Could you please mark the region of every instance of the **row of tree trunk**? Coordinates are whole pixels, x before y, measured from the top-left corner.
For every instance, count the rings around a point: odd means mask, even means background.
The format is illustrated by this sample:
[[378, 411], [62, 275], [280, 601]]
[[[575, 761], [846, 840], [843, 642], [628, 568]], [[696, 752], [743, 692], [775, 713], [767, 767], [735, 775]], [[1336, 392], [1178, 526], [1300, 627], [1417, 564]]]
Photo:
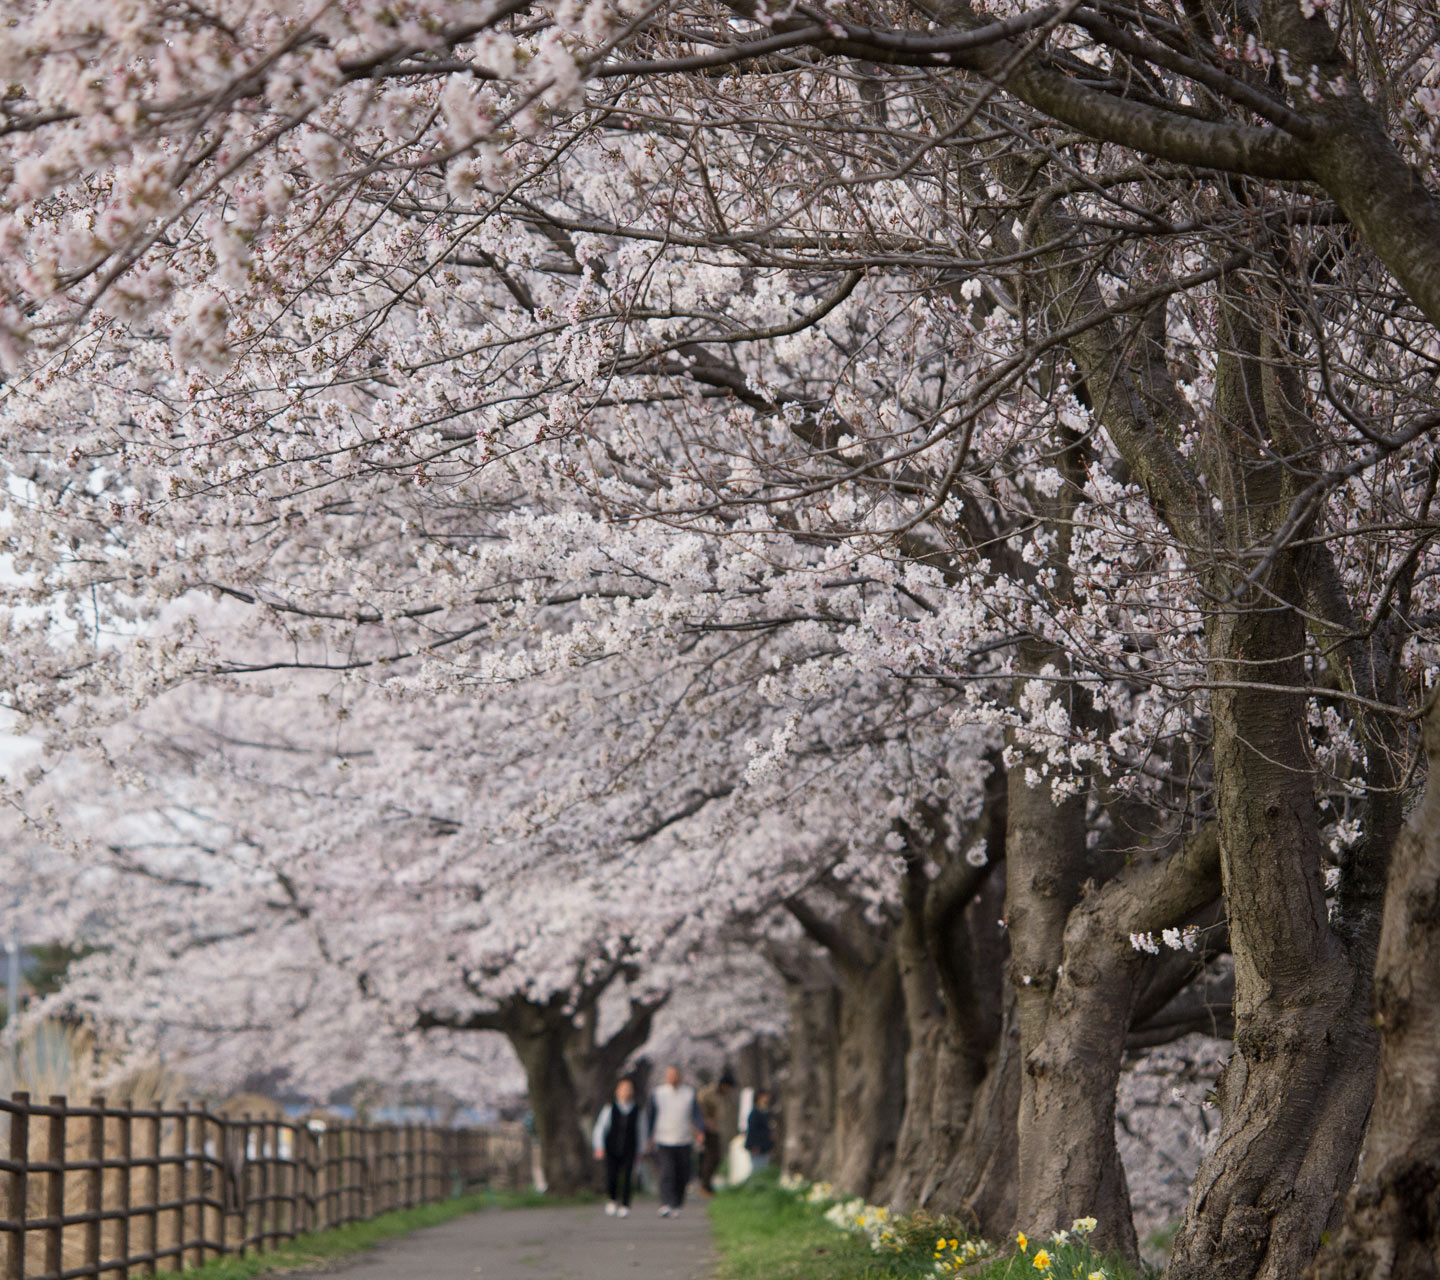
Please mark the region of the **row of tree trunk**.
[[[1283, 758], [1257, 762], [1242, 745], [1235, 831], [1222, 818], [1121, 857], [1086, 839], [1081, 815], [1019, 779], [1020, 765], [996, 769], [980, 824], [995, 855], [982, 867], [935, 858], [948, 836], [938, 817], [927, 841], [912, 831], [902, 909], [877, 923], [830, 885], [786, 904], [804, 941], [769, 948], [789, 998], [788, 1066], [783, 1098], [785, 1167], [870, 1199], [960, 1215], [994, 1240], [1067, 1226], [1075, 1217], [1096, 1216], [1100, 1246], [1136, 1254], [1128, 1190], [1115, 1141], [1115, 1094], [1126, 1045], [1148, 1046], [1193, 1031], [1236, 1032], [1236, 1051], [1221, 1079], [1222, 1134], [1200, 1169], [1170, 1263], [1169, 1276], [1299, 1276], [1311, 1265], [1324, 1277], [1433, 1276], [1440, 1208], [1440, 1001], [1433, 975], [1440, 972], [1440, 789], [1432, 786], [1394, 846], [1373, 1003], [1360, 966], [1332, 939], [1294, 968], [1280, 926], [1299, 912], [1271, 896], [1296, 890], [1248, 869], [1301, 843], [1308, 816]], [[547, 1183], [559, 1192], [589, 1185], [593, 1174], [584, 1127], [606, 1100], [613, 1080], [645, 1040], [658, 1002], [635, 1005], [625, 1027], [603, 1043], [594, 1035], [596, 994], [583, 1005], [516, 1003], [498, 1014], [525, 1067]], [[1185, 924], [1203, 929], [1200, 949], [1152, 956], [1133, 948], [1127, 935]], [[1218, 1009], [1209, 961], [1227, 946], [1235, 954], [1235, 1010]], [[1425, 741], [1433, 769], [1440, 761], [1440, 709], [1430, 714]], [[1234, 709], [1237, 745], [1258, 735], [1249, 707]], [[1245, 908], [1230, 898], [1226, 916], [1221, 885], [1245, 885]], [[1327, 911], [1322, 897], [1308, 915], [1312, 937]], [[1363, 1138], [1364, 1174], [1354, 1181]]]
[[[1253, 1277], [1431, 1275], [1440, 1251], [1440, 1001], [1440, 804], [1434, 783], [1405, 826], [1414, 727], [1373, 709], [1422, 699], [1403, 671], [1404, 617], [1363, 626], [1324, 538], [1285, 536], [1307, 474], [1282, 462], [1313, 449], [1277, 299], [1259, 296], [1253, 282], [1224, 282], [1215, 393], [1205, 421], [1196, 421], [1165, 358], [1163, 325], [1121, 326], [1086, 279], [1056, 259], [1052, 291], [1091, 319], [1067, 340], [1076, 388], [1169, 532], [1204, 602], [1208, 742], [1197, 763], [1163, 761], [1173, 781], [1141, 802], [1102, 775], [1058, 781], [1021, 711], [1036, 686], [1073, 729], [1107, 737], [1113, 726], [1071, 670], [1072, 655], [1034, 636], [1019, 637], [1010, 670], [1014, 716], [977, 816], [949, 813], [942, 801], [897, 828], [907, 851], [902, 900], [881, 917], [824, 878], [785, 905], [804, 941], [770, 947], [792, 1003], [785, 1163], [858, 1195], [959, 1213], [997, 1240], [1019, 1227], [1042, 1234], [1094, 1215], [1100, 1246], [1136, 1254], [1129, 1193], [1115, 1141], [1115, 1092], [1126, 1049], [1196, 1030], [1233, 1029], [1234, 1051], [1219, 1083], [1220, 1132], [1203, 1159], [1169, 1263], [1169, 1280], [1249, 1280]], [[572, 1185], [585, 1158], [578, 1116], [601, 1102], [579, 1062], [602, 1062], [606, 1082], [620, 1065], [565, 1013], [526, 1008], [502, 1024], [526, 1065], [551, 1184]], [[1326, 883], [1319, 769], [1306, 708], [1330, 689], [1364, 753], [1354, 772], [1365, 834]], [[1056, 549], [1045, 591], [1056, 609], [1069, 600], [1069, 543], [1094, 442], [1057, 425], [1053, 460], [1068, 483], [1030, 503]], [[1195, 929], [1199, 948], [1151, 954], [1130, 944], [1131, 935]], [[1222, 951], [1233, 958], [1233, 1000], [1217, 1012], [1209, 963]], [[981, 528], [998, 569], [1015, 582], [1031, 571]], [[1440, 711], [1430, 710], [1424, 745], [1435, 780]], [[1066, 230], [1053, 212], [1040, 219], [1035, 235], [1060, 243]], [[983, 837], [989, 857], [976, 867], [958, 853]]]
[[[1430, 1275], [1440, 1248], [1439, 1056], [1440, 827], [1434, 783], [1405, 827], [1414, 726], [1375, 709], [1421, 699], [1402, 666], [1404, 617], [1363, 626], [1325, 539], [1286, 534], [1307, 474], [1283, 463], [1314, 448], [1277, 300], [1250, 282], [1224, 281], [1215, 392], [1205, 420], [1197, 421], [1165, 358], [1163, 325], [1120, 326], [1088, 280], [1056, 257], [1049, 284], [1090, 319], [1067, 340], [1079, 397], [1088, 406], [1185, 558], [1204, 614], [1206, 746], [1196, 758], [1161, 760], [1168, 780], [1140, 800], [1102, 775], [1059, 778], [1032, 724], [1037, 693], [1072, 731], [1107, 738], [1114, 727], [1072, 668], [1075, 656], [1033, 634], [1017, 638], [1009, 676], [1014, 711], [978, 814], [951, 813], [939, 799], [897, 825], [906, 863], [899, 903], [879, 914], [824, 877], [784, 904], [803, 940], [768, 946], [790, 993], [792, 1020], [785, 1163], [858, 1195], [959, 1213], [997, 1240], [1019, 1227], [1042, 1234], [1094, 1215], [1101, 1247], [1136, 1254], [1128, 1185], [1115, 1142], [1115, 1094], [1127, 1044], [1155, 1044], [1190, 1030], [1233, 1029], [1234, 1051], [1219, 1081], [1220, 1131], [1203, 1160], [1169, 1261], [1168, 1280], [1250, 1280], [1254, 1277]], [[587, 1163], [579, 1123], [649, 1026], [643, 1007], [613, 1046], [597, 1044], [580, 1004], [514, 1007], [497, 1020], [525, 1061], [551, 1185], [575, 1185]], [[1329, 689], [1363, 751], [1353, 778], [1365, 833], [1326, 883], [1321, 813], [1324, 786], [1306, 709]], [[1066, 483], [1029, 503], [1055, 549], [1043, 591], [1055, 609], [1070, 600], [1069, 547], [1094, 441], [1057, 425], [1053, 458]], [[1137, 950], [1131, 936], [1196, 930], [1197, 950]], [[1233, 958], [1233, 999], [1216, 1013], [1210, 963], [1222, 951]], [[1011, 582], [1034, 572], [998, 537], [976, 531]], [[1431, 710], [1424, 746], [1434, 779], [1440, 711]], [[1051, 212], [1036, 227], [1040, 238], [1062, 242], [1066, 227]], [[979, 867], [958, 853], [985, 841]], [[1155, 750], [1185, 750], [1178, 734]]]
[[[942, 873], [927, 881], [915, 856], [903, 911], [878, 925], [842, 902], [789, 904], [808, 941], [773, 953], [790, 1003], [789, 1075], [784, 1093], [785, 1167], [873, 1200], [961, 1215], [992, 1240], [1062, 1228], [1081, 1215], [1099, 1218], [1098, 1244], [1133, 1256], [1137, 1249], [1126, 1179], [1115, 1142], [1115, 1094], [1127, 1045], [1144, 1048], [1193, 1031], [1235, 1035], [1235, 1051], [1219, 1083], [1222, 1132], [1201, 1166], [1166, 1274], [1173, 1277], [1435, 1277], [1440, 1187], [1440, 787], [1432, 786], [1395, 845], [1372, 1000], [1369, 966], [1319, 926], [1334, 914], [1293, 869], [1277, 885], [1273, 866], [1309, 837], [1286, 832], [1313, 822], [1313, 804], [1287, 791], [1287, 761], [1253, 759], [1253, 708], [1234, 710], [1236, 829], [1217, 820], [1104, 868], [1068, 826], [1075, 818], [1011, 776], [995, 790], [990, 818], [1008, 837], [989, 846], [1001, 855], [958, 887]], [[1144, 954], [1127, 935], [1186, 924], [1198, 926], [1204, 941], [1196, 951]], [[1208, 963], [1225, 948], [1235, 952], [1234, 1008], [1216, 1006], [1231, 990]], [[1433, 771], [1440, 763], [1440, 709], [1430, 713], [1425, 741]], [[1078, 883], [1060, 866], [1062, 849], [1093, 874]], [[1312, 949], [1284, 936], [1282, 921], [1298, 919]], [[1043, 931], [1025, 925], [1048, 913], [1057, 918]]]

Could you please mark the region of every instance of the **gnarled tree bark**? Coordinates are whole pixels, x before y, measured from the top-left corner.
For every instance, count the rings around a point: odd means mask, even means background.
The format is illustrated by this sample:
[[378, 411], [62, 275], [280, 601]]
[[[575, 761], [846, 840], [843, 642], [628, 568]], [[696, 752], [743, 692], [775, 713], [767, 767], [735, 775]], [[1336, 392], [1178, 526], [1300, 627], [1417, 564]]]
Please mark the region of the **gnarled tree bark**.
[[834, 1050], [835, 1099], [833, 1160], [826, 1178], [849, 1195], [870, 1196], [889, 1172], [900, 1127], [905, 1091], [906, 1030], [898, 962], [889, 926], [868, 925], [852, 907], [833, 920], [817, 912], [801, 898], [787, 900], [785, 906], [811, 939], [826, 948], [838, 978]]
[[517, 1022], [515, 1029], [506, 1032], [524, 1068], [547, 1191], [558, 1195], [572, 1194], [590, 1187], [594, 1177], [579, 1093], [566, 1059], [567, 1043], [573, 1031], [562, 1022], [538, 1018], [528, 1025]]
[[770, 959], [785, 980], [788, 1014], [788, 1058], [781, 1099], [783, 1134], [781, 1159], [784, 1170], [814, 1180], [825, 1178], [833, 1168], [835, 1159], [835, 1071], [834, 1046], [838, 1023], [839, 985], [830, 962], [822, 956], [770, 949]]
[[1431, 1280], [1440, 1275], [1440, 981], [1440, 799], [1440, 700], [1435, 701], [1426, 718], [1424, 738], [1428, 775], [1424, 800], [1411, 815], [1393, 853], [1375, 976], [1374, 1014], [1380, 1030], [1381, 1048], [1374, 1106], [1364, 1144], [1359, 1178], [1348, 1196], [1342, 1226], [1322, 1249], [1311, 1274], [1313, 1280]]
[[[1167, 1275], [1172, 1280], [1243, 1280], [1295, 1276], [1307, 1266], [1353, 1173], [1373, 1087], [1376, 1037], [1368, 1018], [1370, 973], [1366, 948], [1348, 948], [1331, 927], [1323, 885], [1314, 771], [1305, 734], [1305, 620], [1295, 603], [1304, 597], [1295, 550], [1276, 554], [1262, 585], [1237, 584], [1230, 573], [1210, 574], [1209, 590], [1228, 605], [1211, 611], [1206, 627], [1214, 684], [1211, 697], [1220, 850], [1235, 968], [1236, 1050], [1220, 1079], [1221, 1131], [1195, 1178], [1185, 1224], [1175, 1240]], [[1242, 562], [1245, 549], [1265, 545], [1288, 509], [1293, 482], [1289, 471], [1267, 452], [1276, 435], [1268, 419], [1258, 331], [1248, 315], [1249, 299], [1232, 293], [1217, 381], [1210, 466], [1223, 506], [1228, 557]]]

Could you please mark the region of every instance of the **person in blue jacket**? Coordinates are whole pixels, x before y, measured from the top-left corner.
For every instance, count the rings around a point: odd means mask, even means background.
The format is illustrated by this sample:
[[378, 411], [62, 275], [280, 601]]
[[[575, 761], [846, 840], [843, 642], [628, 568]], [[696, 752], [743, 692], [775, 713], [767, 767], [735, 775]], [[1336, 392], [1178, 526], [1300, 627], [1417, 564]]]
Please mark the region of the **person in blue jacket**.
[[767, 1090], [757, 1090], [746, 1124], [745, 1149], [750, 1154], [752, 1170], [762, 1169], [769, 1163], [774, 1146], [773, 1125], [773, 1115], [771, 1109], [771, 1093]]

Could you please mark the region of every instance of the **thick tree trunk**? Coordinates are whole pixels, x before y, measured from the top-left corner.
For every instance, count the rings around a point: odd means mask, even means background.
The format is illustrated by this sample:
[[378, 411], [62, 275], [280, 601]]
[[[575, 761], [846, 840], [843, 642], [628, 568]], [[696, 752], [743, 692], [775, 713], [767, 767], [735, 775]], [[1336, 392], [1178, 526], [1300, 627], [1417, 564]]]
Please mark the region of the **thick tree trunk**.
[[[1247, 1280], [1251, 1276], [1288, 1280], [1306, 1267], [1352, 1175], [1374, 1083], [1374, 1032], [1366, 1019], [1365, 983], [1327, 929], [1317, 848], [1305, 828], [1315, 820], [1308, 779], [1299, 750], [1284, 751], [1283, 739], [1299, 740], [1294, 715], [1265, 725], [1218, 698], [1216, 711], [1217, 771], [1220, 775], [1222, 851], [1236, 973], [1236, 1050], [1220, 1080], [1221, 1134], [1196, 1175], [1184, 1226], [1174, 1242], [1168, 1280]], [[1267, 743], [1264, 758], [1249, 743]]]
[[1135, 858], [1100, 889], [1088, 889], [1066, 923], [1064, 952], [1041, 1043], [1030, 1050], [1025, 1066], [1031, 1083], [1020, 1113], [1036, 1164], [1021, 1173], [1020, 1226], [1042, 1233], [1069, 1226], [1077, 1217], [1094, 1216], [1099, 1224], [1092, 1239], [1098, 1246], [1134, 1257], [1138, 1254], [1125, 1175], [1115, 1140], [1117, 1086], [1131, 1014], [1146, 977], [1144, 958], [1128, 944], [1128, 935], [1182, 924], [1213, 901], [1219, 890], [1218, 841], [1214, 828], [1208, 828], [1172, 854], [1162, 850]]
[[1311, 1280], [1433, 1280], [1440, 1275], [1440, 981], [1440, 744], [1440, 704], [1437, 700], [1427, 716], [1425, 734], [1428, 774], [1424, 801], [1411, 816], [1393, 852], [1375, 976], [1374, 1010], [1381, 1037], [1378, 1082], [1358, 1180], [1348, 1198], [1342, 1227], [1322, 1250]]
[[1127, 1026], [1140, 966], [1122, 964], [1117, 957], [1097, 954], [1067, 961], [1043, 1034], [1025, 1056], [1025, 1081], [1020, 1110], [1020, 1196], [1017, 1221], [1021, 1228], [1042, 1236], [1087, 1215], [1098, 1219], [1094, 1243], [1132, 1258], [1138, 1255], [1128, 1188], [1115, 1137], [1116, 1095]]
[[812, 975], [810, 980], [787, 980], [787, 999], [789, 1014], [789, 1060], [782, 1093], [781, 1113], [783, 1128], [782, 1162], [785, 1170], [814, 1180], [833, 1170], [835, 1155], [835, 1041], [837, 1036], [839, 992], [834, 981], [819, 981]]
[[[905, 1107], [894, 1162], [880, 1198], [899, 1210], [927, 1205], [959, 1153], [974, 1107], [976, 1094], [992, 1064], [999, 1031], [1007, 947], [996, 922], [1003, 909], [1003, 876], [956, 861], [929, 882], [915, 865], [910, 868], [901, 923], [896, 936], [909, 1045], [905, 1070]], [[1004, 840], [1003, 773], [996, 771], [986, 839], [998, 859]]]
[[[1092, 965], [1086, 976], [1091, 987], [1101, 986], [1100, 998], [1084, 1001], [1086, 1012], [1074, 1017], [1075, 985], [1066, 986], [1072, 1007], [1057, 1008], [1055, 1001], [1063, 967], [1065, 927], [1090, 868], [1086, 847], [1084, 799], [1076, 796], [1057, 803], [1047, 779], [1029, 786], [1026, 775], [1040, 763], [1027, 751], [1011, 769], [1008, 783], [1007, 907], [1023, 1066], [1018, 1122], [1018, 1226], [1043, 1234], [1088, 1214], [1101, 1221], [1102, 1243], [1133, 1255], [1136, 1247], [1127, 1191], [1114, 1137], [1114, 1094], [1131, 998], [1124, 971]], [[1038, 672], [1047, 655], [1022, 645], [1023, 670]]]
[[833, 965], [836, 976], [836, 1013], [833, 1031], [833, 1140], [829, 1161], [821, 1160], [821, 1175], [851, 1196], [871, 1196], [890, 1169], [899, 1131], [905, 1092], [906, 1028], [898, 962], [891, 928], [868, 923], [858, 905], [849, 901], [839, 917], [829, 918], [798, 897], [786, 901], [786, 908], [813, 942], [818, 943]]
[[830, 1180], [848, 1194], [870, 1197], [888, 1174], [894, 1158], [905, 1094], [906, 1033], [898, 965], [893, 952], [886, 952], [873, 966], [860, 970], [842, 969], [835, 1060], [834, 1170]]
[[541, 1164], [549, 1191], [562, 1196], [590, 1188], [594, 1177], [579, 1096], [566, 1060], [566, 1041], [572, 1030], [568, 1024], [506, 1033], [525, 1069], [529, 1100], [534, 1116], [536, 1136], [540, 1146]]
[[[1300, 612], [1284, 603], [1302, 599], [1295, 552], [1281, 552], [1262, 587], [1236, 593], [1229, 575], [1217, 575], [1210, 594], [1228, 602], [1208, 619], [1216, 806], [1235, 975], [1236, 1050], [1220, 1080], [1221, 1131], [1193, 1183], [1186, 1220], [1174, 1243], [1168, 1280], [1289, 1280], [1307, 1267], [1352, 1178], [1373, 1090], [1377, 1035], [1369, 1022], [1370, 982], [1367, 946], [1348, 950], [1330, 927], [1322, 877], [1314, 771], [1305, 734], [1305, 626]], [[1263, 544], [1287, 510], [1289, 470], [1268, 458], [1263, 443], [1274, 436], [1262, 416], [1267, 394], [1256, 332], [1245, 313], [1249, 300], [1235, 296], [1217, 374], [1212, 468], [1220, 489], [1231, 553], [1243, 560], [1245, 548]]]
[[1017, 1217], [1018, 1197], [1018, 1115], [1021, 1091], [1021, 1059], [1018, 1021], [1013, 995], [1006, 1001], [1002, 1030], [992, 1053], [983, 1080], [976, 1091], [968, 1122], [957, 1141], [955, 1153], [926, 1202], [935, 1212], [952, 1213], [971, 1223], [982, 1236], [996, 1241], [1009, 1237]]
[[906, 1092], [905, 1107], [891, 1172], [878, 1199], [900, 1210], [929, 1205], [957, 1153], [973, 1112], [977, 1091], [985, 1076], [985, 1062], [977, 1063], [959, 1048], [955, 1035], [942, 1016], [910, 1021], [908, 1033], [910, 1046], [906, 1061]]
[[[1013, 992], [1006, 992], [1006, 945], [996, 924], [1004, 898], [1004, 878], [997, 874], [968, 911], [973, 985], [967, 998], [960, 984], [946, 981], [946, 1018], [921, 1022], [923, 1041], [917, 1050], [913, 1041], [907, 1064], [907, 1111], [895, 1168], [886, 1191], [886, 1202], [903, 1209], [922, 1207], [959, 1216], [988, 1238], [1003, 1239], [1014, 1226], [1017, 1202], [1017, 1121], [1020, 1091], [1019, 1033]], [[957, 1018], [955, 1004], [966, 998], [979, 1017]], [[967, 1044], [983, 1043], [985, 1053], [978, 1060]]]

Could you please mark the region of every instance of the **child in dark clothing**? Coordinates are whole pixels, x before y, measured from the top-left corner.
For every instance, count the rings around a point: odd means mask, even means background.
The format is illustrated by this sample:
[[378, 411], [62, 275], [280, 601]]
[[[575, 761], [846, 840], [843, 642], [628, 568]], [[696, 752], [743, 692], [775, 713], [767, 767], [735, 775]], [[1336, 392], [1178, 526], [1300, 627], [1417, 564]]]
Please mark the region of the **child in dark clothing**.
[[752, 1170], [763, 1169], [769, 1162], [774, 1143], [770, 1093], [766, 1090], [759, 1090], [756, 1095], [747, 1120], [745, 1141], [745, 1148], [751, 1158]]

